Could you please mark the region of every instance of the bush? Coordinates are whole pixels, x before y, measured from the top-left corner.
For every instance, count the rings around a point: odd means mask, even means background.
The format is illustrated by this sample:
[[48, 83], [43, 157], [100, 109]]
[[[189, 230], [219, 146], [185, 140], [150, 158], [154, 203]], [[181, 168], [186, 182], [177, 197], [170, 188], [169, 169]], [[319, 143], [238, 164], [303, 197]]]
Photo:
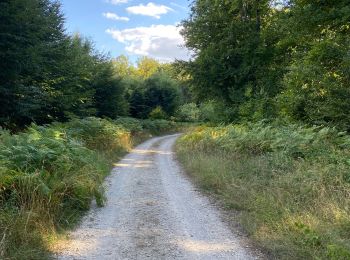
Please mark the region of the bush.
[[138, 119], [127, 117], [122, 117], [115, 120], [114, 119], [114, 123], [123, 127], [126, 129], [127, 129], [133, 133], [135, 133], [143, 131], [143, 128], [142, 121]]
[[131, 147], [131, 136], [130, 129], [127, 129], [125, 126], [116, 124], [108, 120], [91, 117], [87, 118], [78, 120], [73, 120], [68, 123], [64, 124], [56, 124], [60, 127], [65, 127], [67, 134], [76, 139], [82, 140], [84, 144], [87, 148], [91, 149], [103, 154], [108, 158], [112, 158], [116, 159], [118, 155], [123, 154], [128, 151]]
[[146, 119], [147, 120], [143, 120], [142, 123], [144, 129], [152, 134], [160, 134], [176, 130], [177, 126], [175, 122], [159, 119], [158, 120], [154, 120]]
[[[14, 254], [24, 254], [13, 247], [32, 251], [27, 257], [35, 259], [43, 254], [44, 250], [37, 245], [45, 246], [42, 240], [42, 232], [74, 224], [81, 214], [90, 207], [90, 201], [94, 198], [99, 205], [103, 204], [103, 191], [101, 187], [102, 181], [109, 171], [109, 161], [91, 149], [86, 148], [83, 138], [78, 139], [72, 135], [80, 136], [80, 133], [72, 131], [69, 133], [58, 125], [50, 127], [41, 127], [33, 125], [25, 132], [14, 136], [6, 132], [1, 132], [0, 145], [0, 205], [1, 211], [0, 236], [6, 238], [1, 249], [4, 257]], [[20, 229], [23, 223], [29, 223], [28, 230], [23, 233]], [[27, 232], [31, 232], [30, 236]]]
[[183, 122], [198, 122], [200, 118], [200, 110], [195, 103], [187, 103], [189, 104], [185, 104], [180, 107], [177, 112], [176, 115], [177, 120]]
[[234, 107], [229, 107], [225, 104], [223, 102], [213, 101], [209, 101], [201, 104], [199, 108], [200, 110], [200, 121], [202, 121], [216, 124], [227, 123], [231, 123], [236, 121], [239, 119], [236, 112]]
[[167, 115], [163, 110], [162, 107], [158, 106], [152, 110], [149, 115], [149, 118], [152, 119], [167, 119], [168, 116]]
[[349, 59], [349, 38], [337, 37], [332, 36], [331, 39], [322, 38], [322, 40], [316, 41], [306, 48], [296, 57], [289, 67], [289, 69], [284, 78], [284, 91], [277, 96], [278, 103], [281, 115], [297, 120], [301, 120], [308, 123], [320, 125], [336, 126], [349, 132], [350, 127], [350, 117], [348, 112], [350, 108], [349, 102], [350, 94], [349, 86], [350, 82], [350, 75], [349, 70], [350, 66]]

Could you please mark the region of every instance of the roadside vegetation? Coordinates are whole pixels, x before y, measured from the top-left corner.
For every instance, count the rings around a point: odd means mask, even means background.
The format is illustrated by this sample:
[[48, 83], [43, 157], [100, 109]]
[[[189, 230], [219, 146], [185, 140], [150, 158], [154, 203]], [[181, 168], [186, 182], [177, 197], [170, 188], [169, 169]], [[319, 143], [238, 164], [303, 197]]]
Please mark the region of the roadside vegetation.
[[150, 137], [153, 133], [158, 134], [175, 129], [175, 124], [166, 120], [144, 121], [127, 118], [122, 118], [115, 122], [109, 120], [94, 118], [85, 119], [75, 119], [67, 123], [56, 123], [45, 126], [32, 125], [23, 132], [13, 135], [3, 130], [0, 135], [0, 259], [49, 259], [49, 248], [59, 234], [72, 227], [78, 222], [83, 213], [90, 208], [91, 201], [95, 200], [98, 206], [102, 206], [104, 202], [103, 180], [110, 172], [112, 165], [136, 143]]
[[201, 120], [212, 126], [199, 128], [183, 136], [177, 144], [178, 157], [192, 176], [204, 189], [216, 193], [225, 205], [238, 213], [238, 220], [253, 239], [275, 259], [350, 259], [350, 228], [349, 139], [350, 122], [349, 117], [350, 55], [350, 8], [349, 1], [309, 1], [301, 0], [279, 1], [264, 0], [256, 1], [245, 0], [219, 1], [196, 0], [192, 3], [190, 16], [182, 22], [182, 31], [186, 44], [194, 53], [193, 60], [176, 63], [187, 77], [195, 105], [183, 107], [180, 111], [195, 119], [199, 108], [204, 112]]
[[0, 6], [0, 258], [19, 259], [44, 259], [49, 257], [48, 247], [57, 234], [75, 225], [94, 199], [99, 206], [104, 204], [102, 182], [110, 169], [110, 165], [137, 143], [150, 136], [178, 130], [182, 122], [208, 125], [193, 130], [183, 136], [177, 144], [178, 157], [185, 167], [204, 189], [216, 193], [226, 206], [239, 212], [238, 219], [253, 239], [273, 257], [280, 259], [350, 259], [350, 183], [350, 115], [350, 6], [348, 0], [291, 0], [287, 1], [269, 0], [193, 0], [189, 17], [180, 23], [186, 47], [194, 54], [190, 60], [162, 63], [150, 57], [140, 57], [134, 65], [127, 56], [112, 57], [97, 51], [92, 41], [79, 34], [71, 35], [66, 32], [64, 15], [58, 0], [2, 0]]
[[269, 256], [278, 259], [350, 259], [350, 178], [350, 136], [333, 128], [321, 127], [309, 127], [298, 124], [288, 125], [257, 123], [233, 125], [217, 127], [202, 127], [180, 138], [176, 147], [178, 158], [194, 179], [204, 190], [215, 193], [225, 206], [238, 212], [236, 221], [240, 222], [256, 243], [267, 251]]

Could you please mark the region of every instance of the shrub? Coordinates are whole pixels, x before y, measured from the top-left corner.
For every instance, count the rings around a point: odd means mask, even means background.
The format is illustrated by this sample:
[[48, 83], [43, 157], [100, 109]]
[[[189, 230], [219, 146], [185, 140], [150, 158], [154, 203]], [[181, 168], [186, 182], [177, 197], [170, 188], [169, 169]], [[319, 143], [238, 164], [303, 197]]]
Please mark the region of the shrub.
[[108, 120], [91, 117], [87, 118], [78, 120], [73, 120], [63, 125], [62, 124], [58, 124], [59, 127], [64, 127], [68, 135], [69, 135], [73, 138], [81, 140], [87, 148], [91, 149], [103, 154], [109, 158], [113, 158], [116, 159], [119, 155], [123, 154], [128, 151], [131, 147], [131, 135], [130, 130], [121, 125], [116, 124]]
[[177, 119], [182, 122], [198, 122], [200, 117], [200, 110], [195, 103], [189, 103], [181, 106], [178, 110], [176, 114]]
[[114, 123], [121, 126], [130, 131], [132, 132], [130, 133], [135, 133], [143, 131], [143, 127], [142, 122], [141, 120], [134, 118], [126, 117], [122, 117], [115, 120], [114, 119]]
[[[33, 125], [25, 132], [14, 136], [6, 132], [1, 132], [0, 145], [0, 203], [1, 213], [0, 236], [5, 238], [1, 253], [5, 256], [14, 253], [14, 247], [23, 248], [27, 250], [31, 249], [36, 257], [43, 254], [44, 250], [36, 247], [35, 245], [43, 245], [41, 233], [60, 227], [72, 225], [85, 210], [89, 209], [90, 203], [94, 197], [99, 205], [103, 205], [103, 191], [101, 187], [102, 181], [109, 171], [109, 161], [91, 149], [86, 148], [84, 140], [73, 136], [77, 136], [81, 133], [71, 131], [70, 133], [57, 125], [50, 127], [41, 127]], [[29, 223], [28, 229], [32, 234], [18, 230], [23, 223]], [[15, 240], [16, 244], [10, 243]], [[19, 254], [24, 252], [16, 252]]]
[[176, 123], [171, 121], [163, 120], [162, 119], [154, 120], [147, 119], [142, 121], [143, 128], [147, 131], [148, 131], [152, 134], [159, 134], [168, 132], [176, 130]]
[[225, 104], [223, 102], [213, 101], [209, 101], [202, 103], [199, 108], [200, 110], [200, 120], [206, 122], [217, 124], [223, 123], [223, 122], [227, 123], [236, 122], [238, 118], [236, 114], [235, 109], [233, 106], [229, 107]]
[[166, 119], [168, 117], [166, 113], [163, 111], [162, 107], [158, 106], [152, 110], [149, 115], [149, 118], [152, 119]]

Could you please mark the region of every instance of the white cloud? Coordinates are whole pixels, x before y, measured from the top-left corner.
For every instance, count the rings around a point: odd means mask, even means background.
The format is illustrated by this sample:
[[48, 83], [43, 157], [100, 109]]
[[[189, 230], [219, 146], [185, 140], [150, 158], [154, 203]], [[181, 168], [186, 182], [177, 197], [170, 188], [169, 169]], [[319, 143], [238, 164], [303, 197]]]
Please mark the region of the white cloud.
[[109, 12], [101, 14], [108, 19], [115, 20], [124, 21], [128, 21], [131, 20], [127, 17], [122, 17], [117, 15], [117, 14]]
[[190, 56], [189, 50], [184, 47], [184, 40], [180, 33], [181, 28], [173, 25], [153, 25], [149, 27], [138, 27], [124, 30], [108, 29], [106, 32], [119, 42], [126, 44], [125, 50], [133, 54], [153, 57], [163, 61], [171, 61], [175, 59], [188, 60]]
[[177, 4], [173, 2], [170, 3], [171, 5], [184, 10], [187, 10], [188, 8], [184, 6]]
[[173, 9], [167, 6], [163, 5], [158, 5], [151, 2], [146, 5], [141, 4], [136, 6], [132, 6], [125, 9], [129, 12], [129, 13], [139, 15], [150, 16], [155, 18], [160, 19], [160, 18], [162, 14], [166, 14], [170, 11], [173, 11]]
[[129, 0], [106, 0], [106, 2], [114, 5], [123, 4], [128, 3]]

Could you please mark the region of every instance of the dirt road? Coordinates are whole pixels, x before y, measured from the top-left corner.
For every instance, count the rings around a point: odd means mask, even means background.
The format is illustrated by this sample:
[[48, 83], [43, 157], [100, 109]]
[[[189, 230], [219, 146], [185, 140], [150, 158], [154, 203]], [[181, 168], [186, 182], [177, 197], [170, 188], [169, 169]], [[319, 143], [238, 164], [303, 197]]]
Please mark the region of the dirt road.
[[71, 234], [71, 239], [58, 255], [58, 259], [209, 259], [258, 259], [251, 248], [247, 247], [240, 236], [231, 232], [229, 228], [220, 220], [220, 214], [216, 208], [210, 204], [207, 198], [200, 194], [182, 172], [174, 158], [172, 151], [172, 147], [178, 135], [173, 135], [152, 139], [138, 146], [117, 165], [106, 181], [108, 201], [105, 207], [101, 208], [94, 207], [83, 220], [79, 228]]

